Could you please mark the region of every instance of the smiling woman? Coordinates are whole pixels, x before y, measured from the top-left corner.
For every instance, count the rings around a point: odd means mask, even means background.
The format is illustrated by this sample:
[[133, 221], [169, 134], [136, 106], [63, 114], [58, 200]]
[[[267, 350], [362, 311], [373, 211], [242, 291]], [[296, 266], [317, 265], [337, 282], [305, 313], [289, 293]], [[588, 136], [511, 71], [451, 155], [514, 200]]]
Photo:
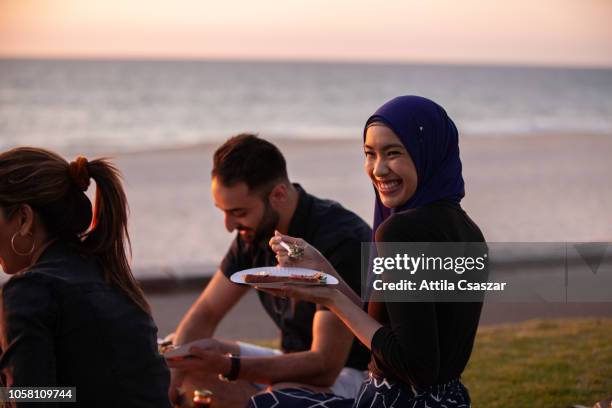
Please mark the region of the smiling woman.
[[[307, 407], [314, 399], [324, 406], [361, 408], [382, 407], [445, 408], [470, 406], [470, 395], [459, 379], [470, 357], [482, 306], [481, 302], [452, 303], [448, 302], [380, 302], [369, 299], [366, 314], [362, 305], [356, 303], [350, 288], [341, 282], [338, 289], [286, 286], [275, 292], [278, 296], [288, 296], [321, 304], [336, 314], [353, 333], [371, 352], [370, 373], [355, 399], [343, 399], [325, 394], [309, 395], [299, 387], [280, 390], [254, 397], [251, 406], [261, 408], [273, 401], [275, 407]], [[376, 242], [375, 255], [386, 256], [384, 242], [485, 242], [479, 228], [461, 208], [460, 202], [464, 195], [464, 183], [459, 152], [457, 129], [442, 107], [430, 100], [415, 96], [401, 96], [393, 99], [382, 106], [367, 120], [364, 132], [365, 169], [372, 181], [375, 191], [374, 237]], [[269, 244], [276, 253], [281, 265], [305, 266], [336, 275], [331, 266], [321, 254], [303, 240], [284, 235], [276, 235]], [[289, 259], [287, 250], [280, 244], [280, 240], [304, 246], [304, 256], [298, 261]]]
[[365, 170], [378, 190], [381, 200], [386, 207], [394, 208], [399, 206], [413, 196], [417, 188], [418, 180], [417, 172], [412, 158], [397, 136], [386, 126], [381, 122], [373, 122], [367, 127], [364, 145], [365, 160]]

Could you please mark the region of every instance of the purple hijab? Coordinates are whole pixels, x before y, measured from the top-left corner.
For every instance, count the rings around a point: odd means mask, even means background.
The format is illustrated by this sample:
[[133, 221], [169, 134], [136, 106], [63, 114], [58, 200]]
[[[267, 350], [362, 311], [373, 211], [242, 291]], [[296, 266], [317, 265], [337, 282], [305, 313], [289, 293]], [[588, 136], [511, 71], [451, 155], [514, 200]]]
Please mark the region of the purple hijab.
[[373, 224], [374, 235], [379, 225], [393, 213], [424, 206], [435, 201], [444, 200], [459, 203], [464, 196], [464, 183], [462, 175], [462, 166], [459, 155], [458, 134], [456, 127], [443, 108], [431, 100], [417, 96], [399, 96], [385, 103], [367, 120], [364, 130], [364, 141], [366, 131], [369, 125], [374, 122], [381, 122], [391, 129], [399, 138], [411, 156], [416, 168], [418, 180], [417, 188], [414, 195], [399, 208], [389, 209], [383, 205], [376, 190], [374, 222]]

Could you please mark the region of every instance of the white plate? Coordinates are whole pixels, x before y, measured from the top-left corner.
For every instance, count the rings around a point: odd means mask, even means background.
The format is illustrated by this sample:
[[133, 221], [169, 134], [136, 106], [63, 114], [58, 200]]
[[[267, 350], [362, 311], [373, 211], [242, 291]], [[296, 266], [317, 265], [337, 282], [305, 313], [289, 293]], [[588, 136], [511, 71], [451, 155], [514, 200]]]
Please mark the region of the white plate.
[[246, 283], [244, 280], [244, 275], [251, 274], [255, 274], [267, 272], [274, 276], [308, 275], [313, 275], [319, 273], [318, 271], [304, 268], [286, 267], [275, 267], [272, 266], [268, 267], [253, 268], [237, 272], [230, 276], [230, 280], [235, 283], [244, 284], [261, 287], [270, 288], [280, 287], [284, 285], [318, 286], [325, 285], [335, 285], [339, 283], [337, 278], [328, 274], [323, 274], [327, 277], [325, 283], [288, 282], [260, 283]]

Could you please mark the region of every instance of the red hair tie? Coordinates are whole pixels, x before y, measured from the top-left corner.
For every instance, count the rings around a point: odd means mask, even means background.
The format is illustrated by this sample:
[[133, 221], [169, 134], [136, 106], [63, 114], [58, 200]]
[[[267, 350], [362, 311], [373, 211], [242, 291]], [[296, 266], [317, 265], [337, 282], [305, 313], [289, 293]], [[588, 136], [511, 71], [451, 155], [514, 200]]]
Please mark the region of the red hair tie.
[[76, 159], [69, 164], [69, 174], [72, 180], [79, 189], [83, 191], [87, 190], [90, 184], [90, 178], [88, 168], [88, 159], [82, 156], [78, 156]]

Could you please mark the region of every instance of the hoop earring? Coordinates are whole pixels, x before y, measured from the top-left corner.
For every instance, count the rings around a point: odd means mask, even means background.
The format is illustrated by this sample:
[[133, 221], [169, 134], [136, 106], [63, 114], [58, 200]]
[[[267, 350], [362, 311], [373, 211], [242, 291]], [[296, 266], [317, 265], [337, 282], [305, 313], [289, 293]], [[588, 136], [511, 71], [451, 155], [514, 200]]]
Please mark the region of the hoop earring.
[[[36, 243], [34, 239], [32, 247], [29, 252], [25, 253], [20, 252], [16, 249], [15, 244], [15, 239], [17, 235], [17, 231], [11, 238], [11, 247], [14, 252], [19, 256], [26, 257], [32, 255], [36, 247]], [[28, 232], [28, 235], [32, 236], [32, 234]]]

